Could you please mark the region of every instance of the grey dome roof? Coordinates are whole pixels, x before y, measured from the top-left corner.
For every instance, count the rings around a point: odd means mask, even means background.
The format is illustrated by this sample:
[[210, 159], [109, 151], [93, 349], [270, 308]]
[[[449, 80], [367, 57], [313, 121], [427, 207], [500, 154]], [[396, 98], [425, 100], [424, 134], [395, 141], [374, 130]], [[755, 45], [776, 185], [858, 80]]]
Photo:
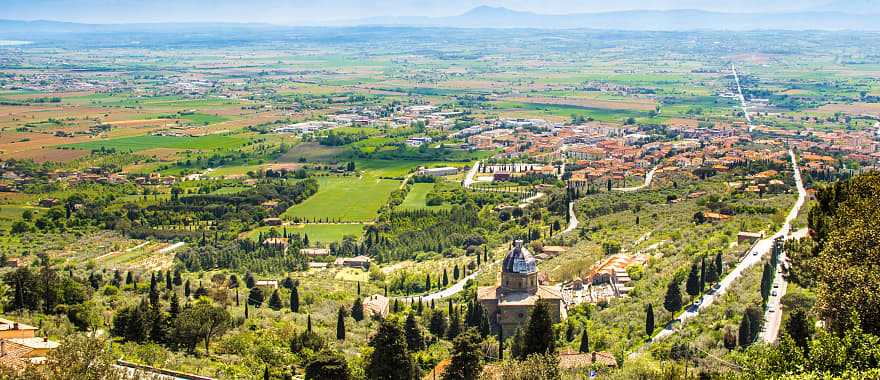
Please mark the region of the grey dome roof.
[[529, 251], [523, 246], [523, 240], [516, 240], [513, 247], [504, 259], [502, 266], [502, 271], [509, 273], [524, 273], [522, 274], [532, 273], [537, 271], [536, 265], [536, 261]]

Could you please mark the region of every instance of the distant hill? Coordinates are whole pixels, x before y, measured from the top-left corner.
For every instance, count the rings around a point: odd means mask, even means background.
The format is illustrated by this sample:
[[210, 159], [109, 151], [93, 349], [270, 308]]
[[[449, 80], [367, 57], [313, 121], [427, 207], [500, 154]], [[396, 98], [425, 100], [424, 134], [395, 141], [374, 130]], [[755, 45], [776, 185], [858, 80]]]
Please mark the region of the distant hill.
[[880, 0], [835, 0], [821, 6], [812, 8], [811, 11], [829, 11], [854, 14], [859, 15], [876, 15], [880, 14]]
[[[519, 11], [498, 7], [480, 6], [460, 15], [447, 17], [378, 17], [340, 22], [335, 25], [379, 25], [478, 28], [538, 28], [545, 29], [580, 28], [645, 31], [650, 30], [662, 31], [679, 30], [757, 30], [762, 29], [785, 30], [853, 30], [876, 31], [880, 29], [875, 17], [847, 13], [820, 9], [798, 12], [774, 13], [727, 13], [696, 10], [672, 10], [666, 11], [644, 10], [553, 15]], [[849, 7], [856, 10], [863, 2], [867, 8], [880, 0], [845, 0]], [[875, 13], [880, 13], [880, 8], [873, 8]]]
[[[479, 6], [459, 15], [446, 17], [413, 16], [409, 17], [379, 17], [312, 24], [312, 26], [397, 26], [420, 27], [572, 29], [576, 28], [635, 31], [743, 30], [837, 30], [880, 31], [880, 0], [836, 0], [823, 6], [803, 11], [779, 13], [728, 13], [686, 9], [665, 11], [643, 10], [552, 15], [513, 10], [501, 7]], [[176, 23], [134, 24], [86, 24], [69, 22], [0, 20], [0, 35], [24, 37], [29, 33], [47, 34], [133, 32], [142, 33], [219, 32], [224, 33], [273, 31], [283, 31], [294, 26], [251, 23]]]

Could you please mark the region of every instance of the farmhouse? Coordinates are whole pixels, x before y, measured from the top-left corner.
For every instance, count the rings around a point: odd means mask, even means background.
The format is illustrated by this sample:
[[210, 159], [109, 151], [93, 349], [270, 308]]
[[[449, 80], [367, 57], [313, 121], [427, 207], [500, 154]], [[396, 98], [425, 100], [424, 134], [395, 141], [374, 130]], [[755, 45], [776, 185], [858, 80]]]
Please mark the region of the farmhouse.
[[274, 248], [279, 250], [286, 251], [289, 246], [289, 239], [280, 237], [272, 237], [266, 238], [263, 242], [263, 246]]
[[511, 337], [519, 327], [527, 321], [532, 309], [540, 302], [549, 306], [551, 316], [556, 324], [566, 318], [566, 310], [560, 290], [553, 286], [538, 285], [538, 273], [535, 259], [523, 245], [523, 240], [517, 240], [503, 261], [502, 266], [500, 285], [478, 288], [477, 296], [479, 301], [488, 314], [488, 318], [494, 329], [500, 329], [505, 337]]
[[36, 327], [0, 318], [0, 366], [11, 368], [21, 368], [28, 364], [39, 364], [45, 362], [47, 356], [50, 351], [58, 347], [59, 343], [55, 342], [43, 337], [36, 337]]
[[283, 222], [280, 218], [267, 218], [263, 219], [263, 224], [270, 226], [280, 226], [284, 223]]
[[255, 281], [254, 286], [270, 290], [273, 290], [278, 288], [278, 281], [276, 280], [259, 280]]
[[299, 250], [299, 254], [310, 257], [320, 257], [329, 256], [331, 250], [324, 248], [304, 248]]
[[458, 173], [458, 168], [452, 167], [441, 167], [439, 168], [425, 168], [418, 170], [417, 174], [421, 175], [438, 176], [442, 176], [453, 175]]
[[363, 308], [365, 316], [373, 316], [386, 317], [389, 311], [389, 298], [385, 297], [381, 295], [373, 295], [363, 300]]
[[346, 258], [337, 258], [334, 263], [337, 266], [342, 266], [362, 269], [367, 270], [369, 269], [371, 262], [371, 258], [364, 256], [356, 256], [358, 257]]

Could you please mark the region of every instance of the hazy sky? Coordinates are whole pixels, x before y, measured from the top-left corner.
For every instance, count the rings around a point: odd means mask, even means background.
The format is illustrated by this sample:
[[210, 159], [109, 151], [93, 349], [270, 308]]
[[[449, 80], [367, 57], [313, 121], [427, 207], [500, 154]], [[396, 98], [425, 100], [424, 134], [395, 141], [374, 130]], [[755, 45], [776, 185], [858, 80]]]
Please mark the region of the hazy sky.
[[832, 0], [599, 0], [379, 0], [375, 1], [355, 0], [0, 0], [0, 19], [34, 20], [38, 19], [98, 23], [218, 21], [231, 22], [261, 22], [281, 24], [305, 24], [324, 21], [357, 19], [376, 16], [447, 16], [460, 14], [479, 5], [502, 6], [512, 9], [542, 13], [567, 13], [643, 9], [698, 9], [737, 12], [756, 12], [802, 10], [832, 2]]

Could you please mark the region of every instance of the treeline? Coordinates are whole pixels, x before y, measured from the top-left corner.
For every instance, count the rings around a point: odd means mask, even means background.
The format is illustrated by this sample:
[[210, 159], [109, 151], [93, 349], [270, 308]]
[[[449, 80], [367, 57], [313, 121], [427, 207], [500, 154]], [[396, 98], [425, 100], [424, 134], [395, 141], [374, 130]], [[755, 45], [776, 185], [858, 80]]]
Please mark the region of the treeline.
[[[259, 183], [253, 188], [234, 194], [201, 194], [181, 197], [179, 189], [173, 187], [170, 200], [144, 207], [131, 203], [123, 206], [125, 220], [114, 224], [116, 229], [142, 236], [150, 231], [207, 230], [239, 232], [255, 227], [265, 218], [278, 216], [291, 206], [299, 203], [315, 193], [319, 187], [315, 179], [308, 179], [294, 183], [282, 180], [272, 180]], [[182, 237], [191, 237], [192, 232], [185, 232]], [[263, 205], [267, 201], [274, 201], [274, 205]], [[158, 233], [154, 237], [161, 237], [162, 233]]]
[[282, 245], [267, 245], [247, 239], [231, 241], [221, 240], [189, 247], [178, 252], [175, 257], [187, 270], [193, 272], [217, 269], [228, 269], [236, 271], [248, 271], [260, 273], [299, 271], [307, 268], [307, 261], [299, 252], [304, 245], [298, 234], [293, 234], [286, 237], [289, 245], [286, 247]]
[[423, 252], [447, 253], [453, 248], [465, 249], [469, 246], [477, 246], [485, 243], [482, 225], [476, 207], [456, 206], [448, 211], [434, 211], [420, 210], [393, 212], [388, 222], [379, 229], [388, 229], [387, 233], [368, 233], [366, 239], [372, 243], [369, 247], [369, 251], [379, 262], [385, 262], [410, 259], [415, 258], [418, 253]]

